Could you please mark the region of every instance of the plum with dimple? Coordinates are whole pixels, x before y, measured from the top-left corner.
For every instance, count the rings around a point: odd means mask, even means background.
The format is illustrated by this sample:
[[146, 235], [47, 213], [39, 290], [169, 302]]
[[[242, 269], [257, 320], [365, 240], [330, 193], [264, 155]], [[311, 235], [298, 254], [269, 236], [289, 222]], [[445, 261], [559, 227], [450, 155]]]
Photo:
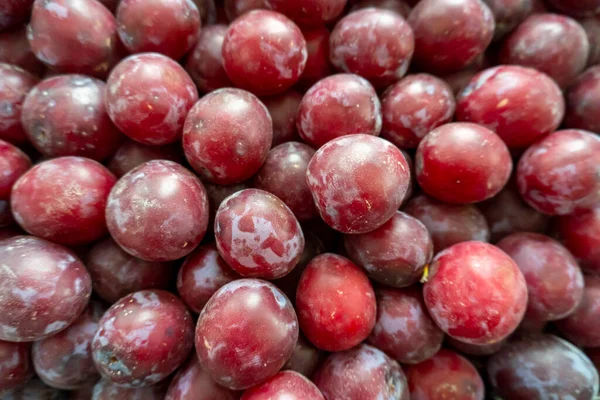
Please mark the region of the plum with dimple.
[[37, 341], [54, 335], [72, 324], [86, 307], [92, 291], [91, 279], [83, 264], [71, 251], [59, 245], [31, 236], [19, 236], [0, 241], [0, 257], [3, 267], [0, 272], [0, 340], [19, 342]]
[[196, 330], [196, 350], [201, 365], [216, 382], [225, 387], [236, 390], [245, 389], [260, 383], [277, 373], [291, 356], [298, 337], [298, 321], [292, 304], [279, 289], [272, 284], [265, 281], [254, 279], [242, 279], [231, 282], [219, 289], [208, 302], [199, 318]]
[[215, 218], [215, 237], [218, 250], [225, 261], [238, 273], [246, 277], [257, 277], [267, 279], [276, 279], [288, 274], [297, 264], [304, 248], [304, 234], [298, 221], [289, 208], [277, 197], [265, 191], [257, 189], [245, 189], [230, 196], [221, 203]]
[[193, 347], [193, 321], [184, 304], [173, 294], [160, 290], [144, 290], [127, 295], [111, 306], [99, 321], [97, 330], [92, 341], [92, 354], [94, 363], [102, 377], [115, 384], [131, 388], [156, 384], [171, 374], [185, 361]]
[[170, 261], [186, 256], [200, 243], [206, 231], [208, 222], [208, 201], [205, 188], [197, 177], [179, 164], [165, 160], [153, 160], [143, 164], [128, 173], [119, 180], [109, 195], [106, 207], [106, 222], [113, 239], [126, 251], [133, 256], [150, 261]]

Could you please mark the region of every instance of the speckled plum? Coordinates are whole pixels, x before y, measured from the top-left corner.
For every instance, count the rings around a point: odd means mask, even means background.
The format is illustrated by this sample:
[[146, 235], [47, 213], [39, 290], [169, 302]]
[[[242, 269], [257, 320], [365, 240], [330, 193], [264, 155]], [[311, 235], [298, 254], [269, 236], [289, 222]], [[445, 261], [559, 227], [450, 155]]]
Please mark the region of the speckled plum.
[[307, 377], [311, 377], [319, 365], [322, 357], [322, 352], [316, 348], [300, 335], [293, 352], [291, 356], [282, 369], [295, 371]]
[[558, 85], [564, 88], [568, 86], [586, 66], [589, 49], [589, 43], [585, 31], [577, 21], [565, 16], [554, 14], [534, 14], [529, 17], [510, 34], [504, 42], [499, 55], [499, 61], [503, 64], [515, 64], [533, 68], [545, 73], [555, 80]]
[[562, 334], [570, 341], [578, 346], [593, 347], [600, 347], [600, 277], [592, 276], [585, 276], [585, 287], [581, 301], [573, 313], [560, 321], [556, 321], [555, 325]]
[[186, 256], [200, 243], [207, 229], [209, 213], [206, 191], [198, 178], [189, 171], [177, 163], [165, 160], [153, 160], [145, 163], [131, 171], [121, 178], [114, 187], [109, 196], [106, 208], [106, 222], [113, 239], [126, 251], [135, 257], [150, 261], [170, 261]]
[[600, 19], [595, 16], [592, 16], [587, 18], [579, 20], [579, 22], [585, 31], [587, 35], [590, 46], [590, 50], [587, 63], [587, 66], [592, 66], [600, 63]]
[[332, 74], [333, 68], [329, 59], [329, 43], [330, 31], [325, 27], [317, 27], [303, 30], [303, 35], [306, 41], [307, 47], [307, 61], [303, 72], [298, 82], [299, 87], [309, 88], [320, 80]]
[[0, 62], [14, 65], [24, 69], [36, 76], [42, 76], [46, 69], [44, 65], [34, 55], [27, 39], [27, 31], [25, 25], [24, 27], [5, 32], [0, 32]]
[[287, 142], [273, 148], [269, 153], [263, 165], [254, 178], [254, 187], [270, 192], [282, 200], [290, 209], [299, 221], [307, 221], [319, 215], [313, 201], [311, 193], [306, 182], [306, 171], [309, 163], [316, 151], [306, 144], [295, 142]]
[[344, 235], [344, 245], [349, 257], [358, 265], [365, 269], [370, 278], [383, 284], [394, 287], [406, 287], [416, 282], [421, 278], [424, 269], [433, 256], [433, 242], [426, 226], [417, 219], [398, 210], [391, 219], [375, 230], [367, 233], [350, 235]]
[[427, 74], [415, 74], [406, 77], [388, 88], [382, 98], [382, 111], [383, 123], [381, 136], [401, 148], [416, 148], [424, 136], [435, 128], [451, 121], [455, 110], [456, 104], [452, 90], [445, 82], [438, 78]]
[[265, 0], [224, 0], [224, 5], [225, 13], [229, 21], [233, 21], [237, 18], [249, 11], [259, 9], [267, 9], [267, 6]]
[[152, 385], [162, 380], [175, 371], [186, 359], [193, 347], [193, 324], [192, 319], [183, 303], [173, 294], [160, 290], [146, 290], [133, 293], [119, 300], [100, 319], [98, 328], [92, 341], [92, 352], [94, 364], [104, 378], [120, 386], [133, 387]]
[[583, 275], [576, 261], [566, 248], [556, 241], [546, 236], [535, 233], [515, 233], [503, 239], [496, 245], [512, 258], [524, 275], [527, 284], [528, 294], [528, 305], [527, 314], [543, 320], [555, 320], [563, 318], [571, 314], [579, 304], [582, 298], [584, 284]]
[[265, 0], [268, 7], [291, 18], [298, 23], [302, 25], [318, 25], [335, 20], [343, 11], [348, 0], [299, 0], [295, 1], [281, 0]]
[[52, 69], [62, 73], [79, 73], [104, 78], [119, 59], [122, 52], [117, 32], [117, 23], [115, 17], [99, 1], [63, 0], [38, 0], [34, 2], [30, 23], [28, 27], [28, 39], [32, 49], [37, 58]]
[[580, 17], [594, 15], [600, 13], [600, 0], [580, 0], [576, 2], [572, 2], [568, 0], [547, 0], [551, 5], [560, 11], [566, 14], [571, 15], [575, 17]]
[[295, 141], [299, 139], [296, 127], [296, 117], [299, 106], [303, 96], [295, 90], [289, 90], [284, 93], [279, 95], [267, 97], [262, 100], [264, 104], [267, 108], [271, 117], [273, 124], [273, 135], [272, 146], [274, 147], [285, 142]]
[[180, 369], [171, 382], [164, 400], [239, 400], [239, 395], [235, 392], [219, 385], [213, 380], [201, 366], [197, 357], [194, 354], [187, 363]]
[[600, 137], [590, 132], [579, 130], [561, 130], [547, 137], [528, 148], [519, 161], [516, 172], [518, 188], [521, 195], [528, 204], [540, 212], [550, 215], [564, 215], [579, 211], [588, 210], [600, 204], [600, 177], [598, 168], [600, 157]]
[[423, 289], [425, 303], [430, 314], [439, 327], [447, 334], [462, 341], [473, 344], [488, 344], [502, 340], [515, 330], [522, 319], [527, 306], [527, 288], [525, 279], [516, 263], [506, 254], [495, 246], [479, 242], [463, 242], [444, 250], [435, 257], [430, 267], [428, 277]]
[[26, 21], [30, 12], [31, 6], [34, 0], [5, 0], [0, 7], [0, 31], [8, 30], [16, 27]]
[[105, 108], [105, 83], [100, 80], [81, 75], [60, 75], [42, 81], [29, 92], [23, 103], [21, 115], [21, 120], [26, 133], [29, 140], [40, 153], [49, 157], [72, 156], [79, 156], [101, 161], [115, 153], [122, 140], [123, 136], [109, 118]]
[[534, 0], [483, 0], [483, 2], [487, 4], [493, 14], [495, 21], [494, 41], [500, 40], [513, 30], [526, 18], [531, 14], [533, 10]]
[[315, 383], [327, 400], [337, 400], [390, 399], [409, 400], [409, 393], [406, 378], [399, 364], [381, 351], [367, 344], [363, 344], [347, 351], [331, 354], [324, 362], [316, 373], [314, 379]]
[[145, 386], [137, 388], [129, 388], [116, 385], [105, 379], [98, 382], [93, 388], [91, 400], [163, 400], [165, 395], [165, 388], [161, 386]]
[[196, 172], [204, 179], [222, 185], [228, 185], [244, 181], [256, 173], [266, 158], [271, 146], [273, 134], [272, 120], [264, 104], [255, 95], [240, 89], [226, 88], [212, 92], [201, 99], [190, 111], [185, 122], [183, 137], [183, 146], [186, 157]]
[[460, 121], [477, 123], [497, 133], [510, 148], [525, 148], [557, 129], [565, 114], [565, 103], [560, 89], [554, 81], [548, 76], [531, 68], [507, 65], [494, 67], [483, 71], [474, 76], [457, 98], [456, 118]]
[[560, 240], [577, 259], [581, 267], [585, 272], [596, 275], [600, 274], [600, 206], [590, 211], [558, 217], [555, 221], [555, 231]]
[[555, 398], [559, 399], [590, 400], [598, 393], [598, 374], [593, 364], [583, 352], [571, 344], [555, 336], [549, 335], [534, 335], [517, 340], [508, 344], [499, 352], [490, 358], [486, 368], [491, 388], [500, 396], [514, 400], [538, 400]]
[[325, 400], [322, 394], [315, 384], [299, 373], [292, 371], [281, 371], [266, 381], [256, 386], [245, 391], [240, 400], [263, 400], [292, 398], [296, 399], [311, 400]]
[[414, 63], [426, 71], [438, 74], [445, 74], [459, 71], [475, 60], [487, 47], [491, 43], [495, 27], [493, 14], [487, 5], [479, 0], [422, 0], [412, 10], [408, 20], [414, 32], [415, 44]]
[[600, 105], [600, 70], [600, 66], [594, 66], [587, 70], [579, 76], [569, 88], [566, 94], [567, 104], [567, 109], [564, 124], [565, 128], [580, 129], [600, 133], [600, 117], [597, 112]]
[[413, 32], [410, 26], [403, 17], [392, 11], [378, 8], [368, 8], [352, 12], [344, 17], [337, 23], [330, 36], [330, 60], [337, 69], [350, 73], [355, 73], [367, 79], [377, 88], [384, 88], [406, 75], [415, 47]]
[[101, 238], [107, 231], [104, 212], [109, 194], [116, 181], [115, 176], [105, 167], [93, 160], [81, 157], [61, 157], [39, 163], [28, 171], [14, 184], [11, 197], [11, 206], [14, 218], [22, 228], [33, 235], [67, 245], [85, 244]]
[[198, 93], [193, 81], [182, 67], [170, 58], [156, 53], [144, 53], [130, 56], [118, 64], [111, 72], [106, 84], [106, 108], [111, 119], [121, 131], [132, 139], [144, 144], [153, 145], [162, 145], [174, 142], [180, 139], [186, 115], [198, 99]]
[[27, 343], [20, 343], [0, 341], [0, 396], [7, 390], [20, 388], [25, 385], [35, 374], [30, 358], [31, 344]]
[[317, 148], [338, 137], [355, 134], [379, 135], [382, 125], [381, 104], [373, 87], [363, 78], [357, 75], [349, 74], [338, 74], [322, 79], [309, 89], [301, 101], [296, 119], [296, 124], [300, 137], [306, 142]]
[[473, 365], [465, 358], [456, 353], [446, 349], [442, 349], [431, 358], [418, 364], [406, 367], [406, 372], [411, 400], [484, 400], [484, 384], [479, 374]]
[[183, 153], [178, 143], [174, 144], [159, 146], [148, 146], [132, 140], [126, 139], [106, 164], [109, 169], [119, 178], [140, 165], [148, 161], [161, 159], [173, 161], [181, 164], [183, 161]]
[[0, 171], [3, 171], [0, 175], [0, 200], [9, 200], [13, 184], [31, 167], [31, 159], [17, 147], [0, 139]]
[[489, 200], [479, 204], [479, 209], [482, 211], [489, 226], [490, 236], [490, 242], [495, 243], [506, 236], [519, 232], [527, 232], [542, 233], [548, 225], [549, 217], [533, 209], [523, 201], [518, 191], [515, 179], [511, 179], [504, 189], [494, 197]]
[[479, 202], [495, 196], [505, 185], [508, 181], [512, 170], [512, 161], [507, 147], [498, 135], [485, 127], [471, 123], [449, 123], [435, 129], [425, 136], [417, 149], [415, 160], [416, 179], [423, 190], [432, 197], [447, 203], [464, 204]]
[[445, 336], [430, 317], [424, 303], [420, 287], [414, 286], [403, 289], [380, 289], [376, 292], [377, 298], [377, 317], [374, 329], [368, 339], [369, 343], [386, 353], [395, 360], [404, 364], [416, 364], [432, 357], [441, 347]]
[[0, 274], [0, 291], [2, 295], [0, 303], [0, 340], [19, 342], [26, 342], [40, 340], [53, 335], [64, 329], [74, 322], [87, 305], [92, 289], [90, 277], [81, 261], [69, 250], [59, 245], [32, 236], [18, 236], [0, 241], [0, 258], [3, 264]]
[[414, 217], [424, 224], [432, 238], [435, 254], [455, 244], [466, 241], [473, 241], [488, 242], [490, 238], [490, 231], [488, 225], [484, 216], [478, 208], [472, 205], [458, 205], [446, 204], [431, 198], [425, 195], [420, 195], [410, 199], [403, 209], [406, 213]]
[[227, 75], [236, 86], [258, 95], [271, 95], [281, 93], [285, 91], [297, 82], [303, 71], [307, 60], [307, 53], [306, 42], [300, 30], [290, 19], [279, 13], [267, 10], [253, 10], [236, 19], [229, 27], [224, 39], [222, 50], [223, 64]]
[[36, 373], [40, 379], [50, 386], [66, 390], [73, 390], [97, 381], [98, 374], [92, 360], [91, 347], [92, 339], [98, 327], [98, 323], [105, 309], [99, 302], [91, 302], [77, 320], [64, 330], [51, 337], [35, 342], [32, 349], [32, 358]]
[[357, 2], [352, 8], [352, 10], [356, 10], [365, 8], [374, 7], [387, 10], [392, 11], [398, 14], [404, 18], [408, 18], [411, 10], [411, 6], [403, 0], [363, 0]]
[[21, 116], [22, 104], [27, 94], [38, 82], [38, 78], [19, 67], [3, 63], [0, 64], [0, 139], [15, 144], [22, 144], [27, 141], [25, 133], [21, 123]]
[[344, 257], [330, 253], [326, 253], [315, 257], [308, 265], [301, 277], [296, 294], [296, 307], [302, 331], [308, 339], [318, 348], [328, 351], [343, 351], [355, 346], [367, 338], [374, 326], [376, 317], [376, 301], [373, 289], [366, 275], [360, 268]]
[[97, 243], [89, 250], [86, 260], [86, 267], [92, 279], [92, 284], [95, 294], [111, 305], [123, 297], [131, 293], [147, 289], [166, 289], [170, 283], [174, 273], [174, 266], [169, 263], [164, 263], [141, 260], [132, 256], [126, 252], [110, 237]]
[[223, 67], [222, 52], [222, 47], [225, 35], [227, 31], [227, 26], [222, 24], [205, 26], [199, 34], [197, 42], [187, 58], [185, 65], [186, 70], [201, 92], [209, 92], [220, 88], [233, 86]]
[[337, 138], [327, 143], [317, 151], [309, 163], [307, 171], [307, 182], [320, 215], [329, 226], [343, 233], [364, 233], [377, 229], [391, 218], [402, 203], [406, 195], [410, 179], [410, 171], [405, 158], [398, 148], [385, 140], [369, 135], [360, 134]]
[[199, 318], [196, 330], [196, 349], [201, 365], [218, 384], [236, 390], [245, 389], [260, 383], [277, 373], [291, 356], [298, 337], [298, 322], [293, 306], [283, 293], [272, 284], [265, 281], [253, 279], [241, 279], [225, 285], [210, 299]]
[[118, 33], [122, 42], [130, 53], [154, 52], [163, 54], [175, 60], [179, 59], [193, 47], [198, 37], [201, 23], [199, 9], [193, 1], [185, 0], [121, 0], [118, 6], [116, 16], [118, 24]]
[[276, 279], [288, 274], [297, 264], [304, 248], [304, 237], [302, 228], [290, 209], [280, 199], [268, 192], [257, 189], [245, 189], [230, 196], [221, 203], [215, 218], [215, 236], [217, 248], [223, 258], [236, 272], [246, 277], [257, 277], [267, 279]]
[[233, 271], [220, 255], [214, 243], [209, 243], [197, 247], [192, 253], [188, 255], [178, 273], [177, 280], [177, 290], [180, 298], [193, 312], [200, 313], [212, 295], [219, 289], [226, 284], [242, 277], [234, 271]]

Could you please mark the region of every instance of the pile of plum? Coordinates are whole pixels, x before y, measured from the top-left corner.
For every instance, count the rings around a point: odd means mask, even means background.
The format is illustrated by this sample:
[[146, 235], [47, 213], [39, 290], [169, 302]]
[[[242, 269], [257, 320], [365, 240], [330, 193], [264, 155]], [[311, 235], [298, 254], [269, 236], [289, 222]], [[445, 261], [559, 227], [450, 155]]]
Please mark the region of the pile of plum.
[[592, 400], [598, 398], [600, 358], [600, 0], [0, 0], [0, 400]]

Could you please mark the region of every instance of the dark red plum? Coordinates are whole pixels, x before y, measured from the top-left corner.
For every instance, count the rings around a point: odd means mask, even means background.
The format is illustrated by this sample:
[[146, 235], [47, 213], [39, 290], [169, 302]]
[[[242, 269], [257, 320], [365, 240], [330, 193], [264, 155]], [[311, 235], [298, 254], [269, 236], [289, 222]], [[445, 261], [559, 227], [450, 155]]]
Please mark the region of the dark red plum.
[[226, 25], [219, 24], [217, 25], [212, 25], [202, 28], [195, 46], [189, 55], [185, 64], [185, 68], [192, 79], [196, 84], [201, 92], [210, 92], [225, 87], [233, 86], [223, 67], [222, 46], [227, 29]]
[[170, 384], [164, 400], [239, 400], [239, 395], [235, 392], [219, 385], [213, 380], [201, 366], [196, 356], [192, 355], [190, 359], [179, 371]]
[[266, 0], [224, 0], [224, 7], [226, 15], [230, 22], [234, 20], [247, 12], [258, 9], [267, 9]]
[[600, 90], [600, 66], [593, 66], [577, 77], [566, 93], [567, 109], [564, 123], [565, 127], [573, 129], [581, 129], [597, 133], [600, 132], [600, 116], [598, 116], [596, 111], [600, 105], [600, 96], [598, 93]]
[[37, 84], [39, 79], [23, 69], [17, 66], [1, 63], [0, 65], [0, 139], [16, 145], [22, 144], [27, 141], [26, 135], [21, 123], [21, 114], [23, 102], [28, 92]]
[[581, 0], [574, 3], [568, 0], [547, 0], [551, 5], [560, 11], [566, 14], [571, 15], [575, 17], [582, 17], [597, 14], [600, 12], [600, 1], [596, 0]]
[[588, 347], [600, 347], [600, 278], [593, 276], [585, 276], [585, 287], [583, 291], [583, 297], [574, 312], [566, 318], [556, 322], [555, 324], [558, 329], [568, 340], [577, 345]]
[[148, 146], [132, 140], [126, 139], [117, 150], [113, 156], [107, 162], [107, 167], [119, 178], [135, 168], [148, 161], [155, 160], [170, 160], [181, 164], [183, 161], [183, 153], [178, 144], [165, 145], [161, 146]]
[[42, 76], [46, 69], [44, 65], [34, 55], [27, 39], [27, 31], [25, 26], [9, 31], [0, 33], [0, 62], [14, 65], [26, 70], [36, 76]]
[[318, 25], [335, 20], [343, 11], [348, 0], [299, 0], [295, 1], [281, 0], [265, 0], [267, 6], [273, 10], [285, 15], [302, 25]]
[[32, 363], [30, 359], [31, 348], [31, 344], [27, 343], [20, 343], [0, 341], [0, 395], [11, 389], [16, 389], [25, 385], [35, 374]]
[[289, 90], [281, 95], [267, 97], [263, 99], [263, 103], [267, 108], [272, 119], [273, 125], [273, 133], [272, 148], [285, 142], [296, 141], [299, 139], [296, 127], [296, 115], [303, 96], [295, 90]]
[[31, 159], [17, 147], [0, 139], [0, 171], [3, 171], [0, 175], [0, 200], [7, 201], [9, 200], [14, 183], [31, 167]]
[[578, 214], [574, 214], [558, 217], [555, 224], [555, 230], [561, 241], [567, 248], [578, 260], [581, 267], [585, 272], [596, 275], [600, 274], [600, 206], [592, 210]]
[[330, 32], [326, 27], [317, 27], [303, 30], [303, 35], [306, 41], [307, 47], [307, 61], [303, 72], [298, 82], [299, 86], [306, 89], [310, 87], [320, 80], [332, 74], [333, 68], [329, 59], [329, 42]]
[[494, 17], [495, 21], [494, 41], [500, 40], [515, 29], [520, 23], [532, 13], [535, 0], [483, 0], [489, 7]]
[[8, 30], [18, 26], [27, 20], [34, 0], [5, 0], [0, 7], [0, 31]]
[[300, 335], [293, 352], [290, 358], [283, 367], [284, 370], [291, 370], [310, 378], [318, 367], [321, 361], [322, 356], [322, 352], [313, 346], [305, 339]]
[[408, 18], [411, 10], [411, 6], [403, 0], [363, 0], [357, 2], [352, 8], [352, 10], [374, 7], [383, 9], [395, 12], [404, 18]]
[[114, 384], [107, 380], [103, 379], [98, 382], [93, 388], [91, 400], [163, 400], [165, 395], [165, 389], [161, 386], [145, 386], [137, 388], [128, 388]]

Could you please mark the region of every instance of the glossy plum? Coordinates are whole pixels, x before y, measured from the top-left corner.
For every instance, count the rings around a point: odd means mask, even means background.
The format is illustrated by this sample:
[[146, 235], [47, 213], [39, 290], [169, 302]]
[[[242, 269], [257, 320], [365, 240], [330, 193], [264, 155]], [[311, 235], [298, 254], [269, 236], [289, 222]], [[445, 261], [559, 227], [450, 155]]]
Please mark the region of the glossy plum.
[[528, 291], [528, 305], [527, 314], [543, 320], [555, 320], [563, 318], [571, 314], [579, 304], [582, 298], [584, 289], [583, 275], [576, 261], [566, 248], [556, 241], [544, 235], [533, 233], [516, 233], [502, 239], [497, 245], [513, 259], [525, 277]]
[[479, 242], [463, 242], [444, 250], [435, 257], [430, 267], [428, 277], [423, 290], [425, 303], [433, 319], [444, 332], [457, 339], [472, 344], [488, 344], [502, 340], [515, 330], [522, 319], [527, 307], [527, 287], [525, 279], [516, 263], [507, 255], [495, 246]]
[[315, 383], [326, 399], [337, 400], [352, 400], [375, 399], [379, 398], [388, 399], [409, 400], [409, 393], [406, 378], [399, 364], [384, 353], [376, 348], [366, 344], [361, 345], [347, 351], [331, 354], [324, 362], [316, 373], [314, 379]]
[[[164, 400], [238, 400], [239, 396], [233, 391], [219, 385], [213, 380], [201, 366], [197, 357], [194, 354], [190, 359], [179, 371], [170, 384]], [[145, 398], [139, 400], [146, 400]]]
[[471, 362], [458, 354], [447, 349], [443, 349], [426, 361], [406, 368], [406, 375], [412, 400], [484, 400], [484, 384], [479, 374]]
[[555, 221], [555, 230], [561, 241], [573, 255], [577, 258], [582, 269], [591, 274], [600, 274], [600, 206], [592, 210], [578, 214], [574, 214], [558, 217]]
[[244, 181], [256, 173], [266, 158], [271, 146], [273, 134], [272, 120], [264, 104], [255, 96], [241, 89], [227, 88], [212, 92], [201, 99], [190, 111], [185, 122], [183, 137], [183, 146], [186, 157], [196, 172], [204, 179], [222, 185], [228, 185]]
[[64, 330], [51, 337], [33, 343], [32, 354], [33, 364], [38, 377], [48, 385], [61, 389], [70, 390], [94, 383], [98, 380], [98, 375], [92, 359], [91, 348], [91, 343], [98, 326], [98, 322], [105, 310], [101, 303], [91, 302], [77, 320]]
[[42, 76], [46, 68], [34, 55], [27, 39], [27, 31], [25, 25], [23, 27], [9, 31], [0, 33], [0, 62], [14, 65], [24, 69], [36, 76]]
[[101, 80], [79, 75], [60, 75], [43, 81], [34, 87], [28, 94], [22, 106], [21, 120], [26, 133], [29, 140], [40, 153], [49, 157], [72, 156], [79, 156], [101, 161], [115, 153], [122, 140], [123, 136], [109, 118], [105, 108], [105, 84]]
[[197, 40], [201, 25], [199, 9], [193, 1], [181, 0], [120, 0], [116, 15], [118, 26], [118, 33], [122, 42], [130, 53], [154, 52], [163, 54], [175, 60], [179, 59], [193, 47]]
[[93, 388], [91, 400], [163, 400], [166, 392], [162, 386], [145, 386], [137, 388], [129, 388], [116, 385], [105, 379], [101, 379]]
[[181, 164], [183, 161], [183, 152], [177, 144], [158, 146], [148, 146], [132, 140], [126, 139], [107, 162], [107, 167], [119, 178], [135, 168], [148, 161], [155, 160], [170, 160]]
[[288, 274], [297, 264], [304, 248], [304, 237], [302, 229], [297, 219], [283, 201], [270, 193], [257, 189], [245, 189], [230, 196], [221, 203], [215, 218], [215, 234], [216, 244], [220, 254], [233, 270], [245, 277], [255, 277], [267, 279], [276, 279]]
[[193, 312], [200, 313], [212, 295], [224, 285], [242, 277], [234, 271], [233, 271], [220, 255], [214, 243], [208, 243], [198, 247], [190, 254], [186, 258], [178, 273], [177, 280], [177, 290], [180, 298]]
[[87, 305], [92, 289], [90, 277], [81, 261], [69, 250], [59, 245], [32, 236], [18, 236], [0, 241], [0, 257], [3, 263], [0, 278], [2, 297], [0, 303], [0, 340], [23, 342], [40, 340], [53, 335], [64, 329], [74, 322]]
[[425, 225], [415, 218], [398, 210], [391, 219], [375, 230], [367, 233], [344, 236], [344, 245], [349, 257], [358, 265], [365, 269], [370, 278], [383, 284], [394, 287], [405, 287], [417, 282], [422, 276], [425, 266], [430, 262], [433, 255], [433, 241]]
[[170, 261], [186, 256], [200, 243], [206, 231], [209, 217], [208, 202], [205, 188], [197, 177], [177, 163], [164, 160], [155, 160], [144, 163], [121, 178], [114, 187], [109, 196], [106, 208], [106, 222], [113, 239], [126, 251], [135, 257], [151, 261]]
[[374, 326], [376, 318], [376, 303], [374, 291], [365, 273], [348, 259], [338, 255], [327, 253], [315, 257], [308, 265], [301, 277], [296, 294], [296, 307], [302, 331], [311, 342], [319, 348], [328, 351], [341, 351], [349, 349], [366, 339]]
[[39, 163], [28, 171], [14, 184], [11, 199], [11, 207], [15, 219], [23, 229], [33, 235], [67, 245], [87, 244], [102, 237], [107, 231], [104, 212], [109, 194], [116, 180], [110, 171], [95, 161], [81, 157], [62, 157]]
[[598, 374], [592, 363], [583, 352], [568, 342], [551, 335], [534, 335], [517, 340], [508, 344], [499, 352], [490, 358], [487, 364], [487, 372], [491, 386], [497, 395], [514, 400], [538, 400], [554, 398], [571, 398], [577, 400], [588, 400], [593, 398], [598, 390]]
[[385, 352], [395, 360], [404, 364], [416, 364], [432, 357], [441, 347], [445, 336], [430, 317], [424, 303], [420, 288], [414, 286], [409, 288], [399, 289], [381, 289], [377, 291], [377, 317], [375, 326], [368, 340], [370, 344]]
[[227, 29], [227, 25], [218, 24], [202, 28], [195, 45], [193, 49], [189, 55], [185, 64], [185, 68], [192, 79], [196, 84], [201, 92], [209, 92], [220, 88], [233, 86], [223, 67], [222, 50], [222, 46]]
[[332, 74], [333, 68], [329, 59], [329, 42], [330, 32], [326, 27], [316, 27], [303, 30], [303, 35], [306, 41], [307, 47], [307, 61], [303, 72], [297, 84], [304, 88], [309, 88], [320, 80]]
[[121, 54], [120, 43], [117, 33], [117, 20], [99, 1], [63, 0], [38, 0], [34, 2], [30, 23], [28, 27], [28, 39], [35, 56], [53, 70], [63, 73], [78, 73], [105, 78], [109, 71], [119, 59]]
[[383, 123], [381, 136], [401, 148], [416, 148], [423, 137], [433, 129], [451, 121], [456, 105], [454, 97], [450, 87], [443, 81], [431, 75], [425, 74], [415, 74], [406, 77], [388, 88], [382, 99], [382, 111]]
[[385, 140], [370, 135], [359, 134], [336, 138], [323, 146], [315, 153], [307, 168], [307, 182], [321, 218], [331, 227], [343, 233], [364, 233], [377, 229], [391, 218], [404, 200], [410, 180], [409, 166], [400, 150]]
[[581, 301], [573, 313], [565, 318], [555, 323], [559, 331], [570, 341], [576, 345], [590, 347], [600, 347], [600, 278], [595, 276], [585, 276], [585, 287]]
[[527, 149], [519, 161], [516, 173], [519, 192], [525, 201], [536, 210], [549, 215], [565, 215], [573, 212], [591, 209], [600, 203], [600, 178], [598, 174], [598, 160], [600, 160], [600, 137], [590, 132], [578, 130], [561, 130], [539, 141]]
[[215, 381], [221, 385], [234, 390], [245, 389], [260, 383], [274, 375], [281, 369], [292, 353], [298, 337], [298, 321], [292, 304], [279, 289], [267, 282], [254, 279], [241, 279], [223, 286], [209, 301], [200, 316], [196, 330], [196, 349], [201, 365]]
[[303, 96], [299, 93], [293, 90], [289, 90], [281, 95], [267, 97], [263, 99], [263, 103], [267, 107], [273, 123], [273, 136], [272, 145], [273, 147], [286, 142], [294, 141], [299, 139], [296, 127], [296, 115]]
[[296, 119], [296, 125], [301, 138], [306, 142], [317, 148], [338, 137], [355, 134], [366, 134], [378, 136], [382, 127], [381, 104], [373, 87], [363, 78], [357, 75], [349, 74], [338, 74], [322, 79], [309, 89], [301, 101]]
[[19, 67], [3, 63], [0, 63], [0, 105], [0, 139], [14, 144], [21, 144], [27, 141], [26, 136], [21, 123], [21, 114], [23, 102], [27, 94], [38, 82], [38, 78]]
[[600, 132], [600, 118], [597, 114], [596, 110], [600, 107], [600, 96], [598, 93], [600, 90], [600, 66], [594, 66], [587, 70], [578, 77], [569, 88], [566, 94], [567, 106], [566, 114], [564, 123], [565, 127], [576, 129], [580, 129], [598, 133]]
[[417, 181], [425, 192], [435, 198], [444, 202], [458, 204], [465, 204], [479, 202], [495, 196], [504, 186], [508, 182], [512, 169], [512, 161], [508, 149], [499, 136], [485, 127], [471, 123], [450, 123], [439, 127], [427, 134], [420, 143], [415, 158], [415, 168]]
[[281, 93], [285, 91], [297, 82], [303, 71], [307, 60], [307, 53], [306, 42], [300, 30], [292, 21], [282, 14], [267, 10], [254, 10], [243, 15], [234, 21], [229, 27], [224, 39], [222, 51], [224, 68], [228, 76], [236, 86], [258, 95], [271, 95]]
[[319, 215], [313, 201], [311, 193], [306, 182], [306, 171], [309, 163], [316, 151], [309, 146], [298, 142], [287, 142], [273, 148], [259, 171], [254, 178], [254, 187], [267, 191], [275, 195], [283, 201], [300, 221], [307, 221]]
[[555, 14], [534, 14], [529, 17], [510, 34], [504, 42], [499, 57], [500, 64], [514, 64], [534, 68], [541, 72], [545, 73], [555, 80], [557, 84], [563, 88], [567, 87], [586, 66], [589, 49], [589, 43], [586, 33], [580, 24], [571, 18]]
[[414, 62], [420, 67], [429, 72], [440, 74], [445, 74], [459, 71], [475, 60], [487, 47], [491, 42], [494, 32], [495, 26], [493, 14], [487, 5], [479, 0], [457, 0], [453, 1], [439, 0], [422, 0], [412, 10], [408, 20], [414, 32], [415, 44]]
[[25, 385], [35, 374], [32, 363], [30, 359], [31, 344], [27, 343], [19, 343], [0, 341], [0, 396], [7, 390], [19, 388]]
[[0, 171], [3, 171], [0, 175], [0, 200], [6, 201], [9, 200], [12, 188], [14, 184], [31, 166], [31, 159], [17, 147], [0, 139]]
[[312, 382], [302, 375], [293, 371], [281, 371], [263, 383], [247, 390], [242, 395], [241, 400], [265, 400], [285, 398], [289, 397], [297, 399], [310, 400], [325, 400], [321, 392]]
[[123, 297], [131, 293], [147, 289], [166, 289], [171, 281], [174, 271], [174, 266], [169, 263], [164, 263], [141, 260], [132, 256], [126, 252], [110, 237], [95, 244], [88, 252], [86, 266], [91, 277], [94, 291], [100, 298], [111, 305]]
[[392, 11], [376, 8], [369, 8], [352, 12], [343, 18], [337, 23], [330, 36], [330, 60], [337, 69], [359, 75], [370, 81], [377, 88], [384, 88], [406, 75], [415, 47], [414, 36], [410, 26], [403, 17]]
[[318, 25], [335, 20], [343, 11], [348, 0], [299, 0], [295, 1], [279, 0], [265, 0], [267, 6], [273, 10], [285, 15], [302, 25]]
[[156, 53], [145, 53], [131, 56], [119, 63], [111, 72], [107, 81], [106, 92], [106, 107], [109, 115], [113, 122], [124, 134], [141, 143], [149, 145], [162, 145], [174, 142], [180, 139], [185, 118], [191, 108], [198, 99], [198, 93], [193, 81], [182, 67], [170, 58]]
[[548, 76], [531, 68], [507, 65], [490, 68], [483, 71], [474, 76], [457, 98], [456, 118], [460, 121], [477, 123], [497, 133], [509, 148], [525, 148], [556, 130], [561, 122], [565, 113], [565, 103], [560, 89], [554, 81]]
[[193, 324], [192, 319], [183, 303], [173, 294], [160, 290], [146, 290], [133, 293], [124, 297], [112, 306], [100, 319], [98, 328], [92, 340], [92, 352], [94, 364], [104, 378], [118, 385], [128, 387], [137, 387], [155, 384], [173, 373], [185, 360], [193, 347]]

